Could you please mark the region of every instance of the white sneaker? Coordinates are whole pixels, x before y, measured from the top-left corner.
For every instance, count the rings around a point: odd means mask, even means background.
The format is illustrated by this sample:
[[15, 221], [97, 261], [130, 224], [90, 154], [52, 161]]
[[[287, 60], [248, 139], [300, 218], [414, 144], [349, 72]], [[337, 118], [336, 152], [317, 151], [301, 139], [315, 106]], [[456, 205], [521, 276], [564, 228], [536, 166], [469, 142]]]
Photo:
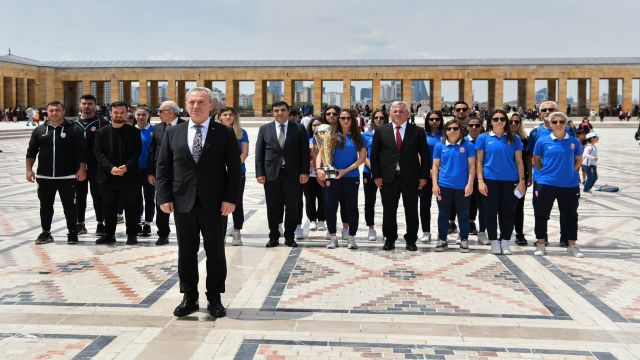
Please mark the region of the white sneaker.
[[322, 231], [326, 230], [326, 226], [324, 221], [318, 221], [317, 226], [317, 230]]
[[500, 243], [500, 245], [502, 252], [503, 255], [511, 255], [512, 253], [510, 249], [510, 241], [508, 240], [501, 240]]
[[469, 245], [468, 240], [465, 239], [460, 241], [459, 251], [462, 253], [467, 253], [471, 250], [469, 250]]
[[233, 234], [233, 239], [231, 243], [232, 246], [241, 246], [243, 245], [241, 237], [241, 233], [239, 231], [235, 231]]
[[358, 249], [358, 247], [353, 236], [349, 236], [347, 248], [350, 249]]
[[331, 239], [331, 235], [328, 230], [325, 235], [325, 239], [327, 240]]
[[280, 235], [280, 236], [284, 236], [284, 228], [283, 223], [280, 223], [278, 227]]
[[577, 246], [573, 245], [574, 246], [568, 246], [567, 249], [567, 253], [572, 256], [579, 258], [583, 258], [584, 256], [584, 255]]
[[369, 228], [368, 233], [368, 240], [371, 241], [376, 241], [377, 239], [377, 233], [375, 229], [376, 228]]
[[500, 241], [498, 240], [490, 240], [491, 247], [490, 249], [490, 253], [496, 255], [498, 255], [502, 254], [500, 243]]
[[343, 226], [342, 231], [342, 240], [348, 240], [349, 236], [349, 229], [348, 227], [344, 228]]
[[339, 247], [338, 240], [336, 236], [334, 235], [330, 235], [330, 240], [328, 244], [327, 243], [326, 248], [330, 249], [334, 249]]
[[427, 243], [431, 242], [431, 236], [430, 232], [424, 232], [422, 238], [421, 236], [420, 240], [422, 243]]
[[311, 221], [309, 227], [309, 231], [314, 231], [318, 229], [318, 226], [316, 221]]
[[234, 228], [232, 227], [230, 227], [227, 231], [226, 236], [233, 236], [235, 232]]
[[478, 243], [482, 245], [489, 245], [490, 243], [490, 242], [487, 236], [486, 231], [481, 231], [483, 232], [478, 232], [477, 239], [478, 239]]
[[545, 255], [546, 251], [545, 250], [546, 246], [544, 244], [536, 243], [536, 247], [534, 252], [534, 256], [541, 256]]
[[298, 225], [295, 231], [295, 237], [297, 240], [304, 239], [304, 233], [302, 228], [301, 225]]
[[458, 244], [462, 243], [461, 242], [461, 238], [459, 233], [458, 233], [455, 243]]

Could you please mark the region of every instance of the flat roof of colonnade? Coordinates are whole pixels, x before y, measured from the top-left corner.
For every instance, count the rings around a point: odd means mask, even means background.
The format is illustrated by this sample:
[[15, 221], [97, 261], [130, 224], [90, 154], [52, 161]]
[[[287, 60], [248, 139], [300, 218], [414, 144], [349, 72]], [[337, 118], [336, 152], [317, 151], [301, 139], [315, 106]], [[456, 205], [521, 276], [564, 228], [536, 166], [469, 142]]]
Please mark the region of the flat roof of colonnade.
[[583, 65], [640, 65], [640, 57], [601, 57], [541, 58], [498, 58], [476, 59], [352, 59], [330, 60], [125, 60], [103, 61], [40, 61], [9, 54], [0, 56], [0, 62], [6, 62], [25, 65], [65, 69], [74, 68], [163, 68], [242, 67], [360, 67], [387, 66], [391, 67], [402, 66], [452, 67], [463, 66], [560, 66]]

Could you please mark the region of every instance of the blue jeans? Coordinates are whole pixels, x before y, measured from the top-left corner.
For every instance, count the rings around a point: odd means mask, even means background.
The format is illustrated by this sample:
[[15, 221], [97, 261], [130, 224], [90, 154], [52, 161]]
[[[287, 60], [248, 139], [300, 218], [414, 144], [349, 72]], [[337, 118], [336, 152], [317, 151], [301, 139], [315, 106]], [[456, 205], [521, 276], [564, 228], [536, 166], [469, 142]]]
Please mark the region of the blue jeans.
[[458, 223], [460, 238], [464, 240], [468, 240], [469, 228], [469, 206], [470, 198], [464, 196], [464, 189], [455, 189], [440, 187], [441, 196], [441, 200], [437, 201], [439, 209], [438, 220], [438, 240], [447, 240], [449, 220], [452, 208], [455, 206], [456, 214], [458, 219]]
[[586, 175], [586, 179], [584, 185], [584, 191], [586, 192], [590, 190], [598, 179], [597, 169], [597, 165], [592, 165], [588, 166], [586, 165], [582, 165], [582, 169], [583, 171]]

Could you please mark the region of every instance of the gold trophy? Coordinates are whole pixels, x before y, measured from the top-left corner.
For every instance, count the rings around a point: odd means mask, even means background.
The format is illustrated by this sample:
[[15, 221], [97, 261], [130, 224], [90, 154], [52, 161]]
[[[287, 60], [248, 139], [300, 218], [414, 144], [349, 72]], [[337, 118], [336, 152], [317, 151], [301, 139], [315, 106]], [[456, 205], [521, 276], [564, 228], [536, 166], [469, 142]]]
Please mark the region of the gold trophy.
[[335, 179], [337, 175], [335, 167], [332, 166], [334, 156], [337, 142], [337, 138], [336, 133], [330, 125], [326, 124], [321, 124], [316, 130], [314, 134], [319, 151], [321, 154], [323, 164], [321, 168], [325, 173], [327, 179]]

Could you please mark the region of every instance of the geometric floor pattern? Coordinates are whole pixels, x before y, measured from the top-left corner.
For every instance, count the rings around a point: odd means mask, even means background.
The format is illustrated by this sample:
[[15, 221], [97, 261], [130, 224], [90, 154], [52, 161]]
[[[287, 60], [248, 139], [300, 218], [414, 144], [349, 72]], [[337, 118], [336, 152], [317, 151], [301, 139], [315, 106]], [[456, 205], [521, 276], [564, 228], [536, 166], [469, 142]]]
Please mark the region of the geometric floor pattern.
[[[635, 128], [601, 128], [599, 184], [619, 185], [621, 192], [583, 194], [580, 200], [578, 242], [586, 256], [580, 260], [569, 256], [559, 245], [558, 211], [553, 210], [549, 224], [550, 247], [545, 257], [532, 257], [532, 247], [512, 246], [513, 256], [494, 256], [471, 235], [471, 252], [459, 253], [452, 233], [448, 252], [434, 253], [434, 244], [418, 244], [419, 252], [408, 253], [399, 239], [396, 251], [383, 252], [380, 242], [369, 242], [363, 215], [356, 236], [359, 249], [326, 249], [325, 232], [309, 231], [306, 216], [303, 224], [305, 235], [298, 249], [264, 247], [268, 234], [263, 187], [255, 182], [254, 147], [257, 128], [249, 127], [250, 146], [244, 204], [243, 247], [226, 246], [228, 276], [222, 300], [227, 309], [228, 317], [215, 320], [208, 315], [202, 295], [200, 311], [178, 320], [171, 313], [181, 299], [178, 286], [176, 237], [173, 222], [168, 246], [155, 246], [155, 235], [134, 246], [124, 246], [124, 225], [117, 225], [117, 246], [97, 246], [93, 235], [82, 235], [77, 246], [66, 246], [66, 228], [59, 200], [55, 202], [52, 232], [56, 242], [35, 247], [34, 240], [40, 232], [36, 186], [24, 181], [24, 153], [29, 136], [0, 141], [0, 255], [0, 359], [360, 359], [364, 358], [411, 359], [640, 359], [640, 200], [638, 160], [640, 148], [632, 138]], [[533, 239], [533, 214], [530, 190], [525, 201], [525, 234]], [[90, 233], [96, 229], [90, 197], [86, 222]], [[375, 221], [379, 233], [383, 207], [378, 196]], [[204, 295], [205, 261], [200, 261], [200, 292]], [[431, 230], [436, 233], [437, 206], [433, 202]], [[397, 214], [401, 240], [404, 229], [403, 212]], [[362, 214], [363, 194], [359, 188], [359, 207]]]

